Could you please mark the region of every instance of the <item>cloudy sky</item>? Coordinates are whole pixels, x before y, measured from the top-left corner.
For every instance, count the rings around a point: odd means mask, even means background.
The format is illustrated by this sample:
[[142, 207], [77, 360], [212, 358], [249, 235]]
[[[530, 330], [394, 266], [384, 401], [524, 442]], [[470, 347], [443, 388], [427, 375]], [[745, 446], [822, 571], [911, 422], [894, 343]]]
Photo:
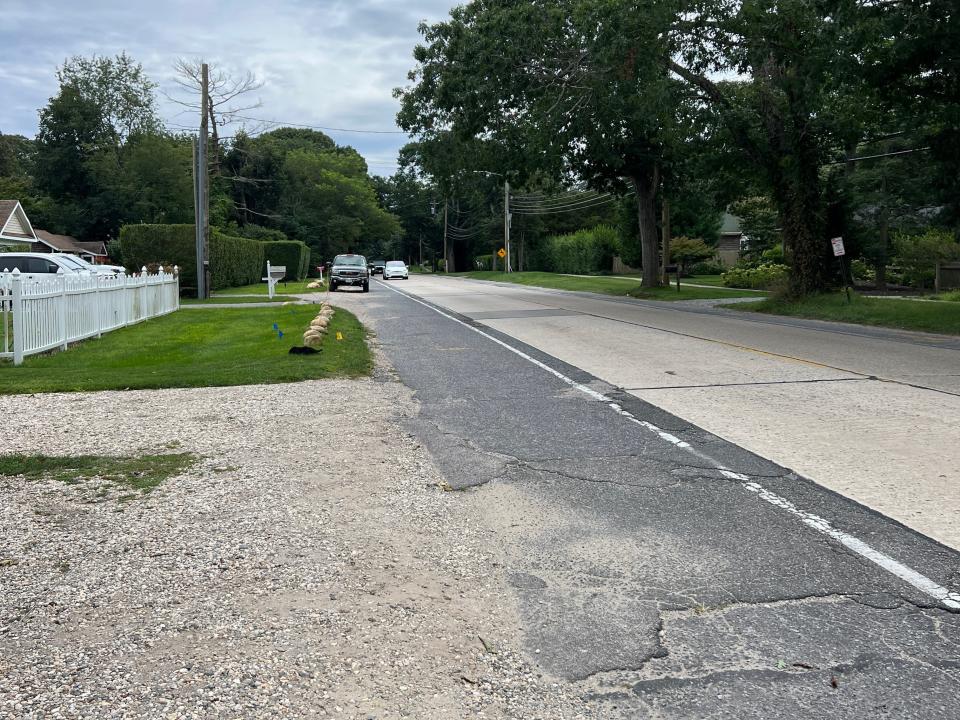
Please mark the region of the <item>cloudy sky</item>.
[[[245, 114], [265, 119], [329, 127], [374, 130], [394, 130], [397, 105], [390, 90], [406, 83], [406, 74], [413, 66], [412, 51], [419, 38], [417, 27], [421, 20], [436, 21], [445, 17], [457, 0], [237, 0], [217, 2], [206, 0], [0, 0], [0, 133], [36, 134], [37, 112], [57, 90], [55, 70], [70, 55], [113, 55], [125, 50], [144, 66], [150, 77], [161, 86], [158, 95], [161, 115], [171, 128], [194, 127], [199, 120], [164, 98], [163, 93], [177, 94], [172, 66], [178, 57], [202, 58], [232, 72], [252, 71], [265, 85], [256, 94], [262, 106]], [[360, 134], [330, 131], [338, 143], [353, 145], [365, 155], [374, 174], [390, 174], [395, 167], [396, 151], [407, 140], [403, 134]]]

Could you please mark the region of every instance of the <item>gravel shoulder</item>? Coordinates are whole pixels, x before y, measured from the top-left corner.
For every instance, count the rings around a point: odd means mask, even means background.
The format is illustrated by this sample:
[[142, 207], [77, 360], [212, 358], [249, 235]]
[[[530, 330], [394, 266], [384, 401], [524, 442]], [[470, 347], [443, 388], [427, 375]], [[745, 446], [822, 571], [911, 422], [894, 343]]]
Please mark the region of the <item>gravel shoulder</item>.
[[391, 376], [381, 357], [376, 378], [352, 381], [314, 381], [289, 385], [4, 397], [6, 428], [4, 452], [60, 454], [129, 454], [191, 451], [203, 458], [193, 469], [142, 498], [124, 503], [92, 481], [78, 485], [0, 477], [0, 718], [459, 718], [593, 718], [573, 687], [538, 673], [521, 655], [520, 619], [497, 554], [475, 506], [446, 491], [429, 455], [402, 427], [418, 409], [408, 390]]

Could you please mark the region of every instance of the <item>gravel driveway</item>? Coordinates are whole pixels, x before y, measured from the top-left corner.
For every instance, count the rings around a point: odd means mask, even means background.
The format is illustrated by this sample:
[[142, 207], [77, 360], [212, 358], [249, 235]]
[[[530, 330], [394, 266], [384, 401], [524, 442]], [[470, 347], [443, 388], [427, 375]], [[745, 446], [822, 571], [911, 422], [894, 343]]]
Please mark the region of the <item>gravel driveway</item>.
[[5, 452], [124, 454], [193, 451], [202, 462], [144, 498], [126, 502], [97, 488], [97, 481], [73, 485], [0, 477], [0, 717], [7, 718], [548, 718], [593, 717], [571, 687], [539, 675], [519, 653], [519, 619], [497, 558], [473, 509], [445, 491], [429, 456], [400, 426], [403, 418], [417, 409], [407, 390], [381, 369], [377, 379], [229, 388], [3, 397]]

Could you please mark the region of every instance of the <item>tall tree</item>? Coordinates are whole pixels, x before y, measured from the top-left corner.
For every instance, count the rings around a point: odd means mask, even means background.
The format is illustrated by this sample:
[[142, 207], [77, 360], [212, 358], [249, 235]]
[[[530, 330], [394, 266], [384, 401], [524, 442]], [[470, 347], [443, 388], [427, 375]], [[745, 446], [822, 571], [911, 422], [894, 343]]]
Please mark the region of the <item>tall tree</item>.
[[[714, 109], [748, 159], [764, 174], [778, 209], [784, 239], [793, 258], [792, 290], [799, 294], [820, 291], [833, 282], [827, 237], [827, 208], [821, 166], [839, 155], [857, 137], [859, 123], [853, 111], [865, 91], [860, 64], [869, 28], [864, 12], [869, 4], [851, 0], [708, 0], [682, 3], [685, 12], [677, 15], [671, 36], [674, 51], [666, 61], [670, 70], [700, 92], [702, 99]], [[747, 79], [739, 82], [716, 82], [711, 73], [722, 69]]]
[[658, 266], [657, 195], [674, 146], [678, 83], [670, 78], [662, 60], [668, 51], [663, 39], [674, 13], [673, 3], [632, 4], [617, 0], [545, 0], [534, 3], [516, 3], [503, 0], [479, 0], [454, 9], [448, 21], [420, 28], [427, 42], [414, 51], [418, 66], [411, 75], [417, 84], [399, 92], [404, 105], [397, 119], [401, 126], [430, 140], [447, 131], [467, 138], [493, 138], [508, 144], [534, 148], [549, 168], [563, 168], [598, 190], [622, 192], [629, 188], [635, 192], [645, 283], [652, 286], [660, 284]]

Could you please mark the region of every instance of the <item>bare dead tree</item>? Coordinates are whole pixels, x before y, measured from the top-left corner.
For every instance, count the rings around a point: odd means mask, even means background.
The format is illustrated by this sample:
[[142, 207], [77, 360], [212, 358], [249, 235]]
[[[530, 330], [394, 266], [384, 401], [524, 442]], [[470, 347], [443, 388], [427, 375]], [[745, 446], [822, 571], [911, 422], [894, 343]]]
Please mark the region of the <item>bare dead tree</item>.
[[[211, 138], [213, 149], [211, 160], [211, 173], [216, 176], [220, 176], [221, 156], [220, 134], [219, 129], [235, 121], [240, 113], [260, 107], [261, 101], [251, 102], [245, 96], [262, 88], [263, 84], [250, 70], [240, 76], [235, 76], [207, 62], [209, 68], [208, 73], [208, 105], [205, 110], [211, 130]], [[201, 108], [202, 72], [203, 58], [190, 59], [178, 58], [174, 66], [176, 72], [175, 83], [188, 93], [186, 98], [174, 97], [164, 93], [170, 101], [199, 112]]]

